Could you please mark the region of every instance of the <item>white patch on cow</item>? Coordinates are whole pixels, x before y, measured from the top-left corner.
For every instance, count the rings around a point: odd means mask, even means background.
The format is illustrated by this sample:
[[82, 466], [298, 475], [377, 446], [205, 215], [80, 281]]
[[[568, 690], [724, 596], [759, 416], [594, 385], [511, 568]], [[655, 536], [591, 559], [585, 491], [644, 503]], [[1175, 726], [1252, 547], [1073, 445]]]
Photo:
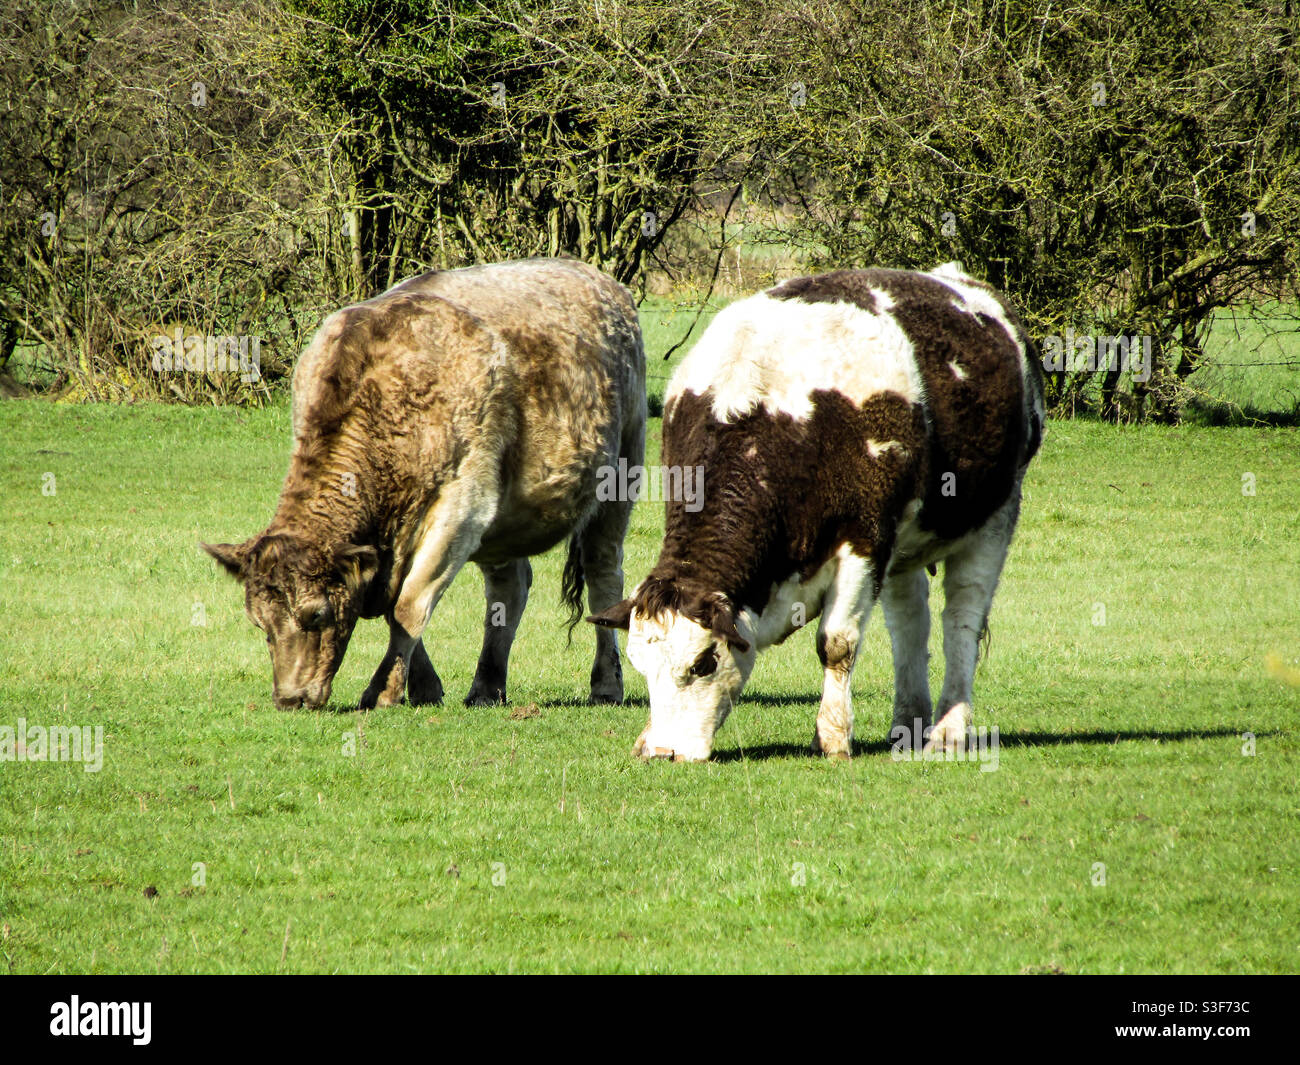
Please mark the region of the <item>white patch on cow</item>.
[[922, 530], [918, 522], [923, 500], [918, 498], [909, 502], [902, 511], [896, 531], [894, 547], [890, 562], [890, 569], [904, 569], [937, 561], [946, 555], [959, 541], [943, 541], [930, 532]]
[[965, 749], [967, 734], [973, 722], [973, 712], [969, 703], [961, 702], [952, 706], [935, 724], [925, 744], [927, 750], [960, 750]]
[[826, 562], [806, 581], [797, 572], [784, 581], [773, 585], [766, 604], [760, 614], [747, 607], [740, 611], [736, 620], [738, 630], [756, 649], [761, 650], [781, 642], [800, 627], [818, 616], [821, 612], [826, 592], [834, 578], [838, 565], [838, 558], [833, 557]]
[[1021, 355], [1020, 365], [1021, 373], [1025, 372], [1024, 362], [1027, 352], [1017, 330], [1012, 326], [1004, 308], [992, 291], [985, 288], [964, 272], [958, 263], [946, 263], [929, 272], [929, 276], [954, 291], [958, 298], [953, 301], [953, 306], [960, 312], [973, 315], [983, 315], [997, 322], [1014, 344]]
[[856, 405], [883, 392], [893, 392], [916, 404], [923, 401], [922, 377], [915, 360], [913, 346], [891, 312], [895, 302], [882, 290], [872, 290], [876, 314], [847, 302], [806, 302], [796, 299], [774, 299], [764, 292], [724, 307], [673, 375], [664, 398], [667, 404], [686, 390], [701, 396], [711, 389], [714, 416], [724, 422], [758, 407], [804, 420], [813, 412], [813, 390], [836, 390]]
[[[639, 743], [646, 757], [670, 757], [684, 761], [705, 761], [711, 754], [714, 734], [726, 718], [752, 670], [756, 655], [754, 647], [741, 654], [690, 618], [672, 611], [651, 619], [634, 611], [629, 622], [627, 653], [630, 662], [646, 677], [650, 700], [650, 721]], [[692, 675], [691, 668], [702, 652], [713, 648], [718, 654], [717, 670], [703, 678]]]
[[865, 622], [865, 615], [874, 600], [874, 566], [870, 559], [856, 555], [847, 543], [841, 546], [831, 564], [822, 568], [832, 570], [826, 587], [825, 610], [819, 626], [819, 634], [828, 637], [842, 636], [855, 646], [862, 626]]
[[905, 450], [900, 442], [895, 440], [880, 442], [868, 438], [866, 445], [869, 456], [874, 460], [894, 448]]
[[426, 512], [402, 555], [411, 558], [394, 609], [394, 616], [407, 632], [420, 633], [435, 606], [460, 569], [478, 548], [498, 509], [499, 495], [497, 472], [490, 449], [479, 449], [463, 463], [460, 477], [443, 486], [435, 503]]
[[954, 376], [959, 380], [965, 380], [967, 376], [965, 372], [955, 360], [950, 360], [948, 365]]
[[[835, 577], [827, 593], [825, 608], [818, 631], [818, 643], [828, 649], [813, 749], [830, 757], [850, 757], [853, 723], [851, 679], [863, 630], [875, 599], [875, 568], [871, 560], [857, 555], [845, 543], [838, 553]], [[848, 660], [831, 653], [831, 647], [847, 650]]]

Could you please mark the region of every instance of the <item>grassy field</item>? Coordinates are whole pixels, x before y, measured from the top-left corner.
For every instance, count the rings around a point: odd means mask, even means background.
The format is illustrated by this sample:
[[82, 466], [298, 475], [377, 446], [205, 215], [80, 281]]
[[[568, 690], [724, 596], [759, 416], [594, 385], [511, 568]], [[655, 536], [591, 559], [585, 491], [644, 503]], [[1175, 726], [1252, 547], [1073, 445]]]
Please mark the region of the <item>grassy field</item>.
[[[582, 706], [592, 642], [584, 630], [565, 647], [556, 552], [542, 559], [513, 659], [512, 708], [465, 709], [483, 608], [478, 574], [465, 573], [436, 612], [425, 640], [450, 694], [444, 707], [351, 710], [385, 645], [382, 623], [362, 624], [334, 688], [338, 705], [320, 712], [275, 712], [264, 640], [243, 617], [241, 592], [196, 548], [199, 538], [242, 539], [269, 520], [287, 455], [288, 410], [68, 407], [15, 400], [0, 406], [3, 459], [0, 556], [0, 725], [102, 725], [102, 770], [70, 762], [0, 761], [0, 953], [11, 972], [968, 970], [1001, 972], [1294, 971], [1300, 967], [1300, 694], [1267, 671], [1270, 652], [1294, 670], [1300, 645], [1300, 433], [1293, 429], [1118, 428], [1083, 422], [1055, 422], [1029, 478], [1023, 520], [993, 613], [991, 653], [976, 676], [978, 723], [1000, 728], [997, 771], [969, 763], [893, 762], [885, 746], [891, 688], [886, 639], [877, 614], [855, 682], [859, 755], [847, 765], [807, 757], [821, 677], [809, 634], [765, 654], [709, 765], [637, 764], [628, 753], [645, 715], [645, 685], [629, 668], [629, 707]], [[628, 580], [642, 577], [657, 553], [662, 513], [640, 505], [628, 546]]]
[[1189, 377], [1191, 416], [1213, 424], [1249, 423], [1300, 424], [1300, 308], [1273, 304], [1265, 307], [1259, 319], [1236, 318], [1229, 310], [1217, 314], [1206, 343], [1207, 363]]

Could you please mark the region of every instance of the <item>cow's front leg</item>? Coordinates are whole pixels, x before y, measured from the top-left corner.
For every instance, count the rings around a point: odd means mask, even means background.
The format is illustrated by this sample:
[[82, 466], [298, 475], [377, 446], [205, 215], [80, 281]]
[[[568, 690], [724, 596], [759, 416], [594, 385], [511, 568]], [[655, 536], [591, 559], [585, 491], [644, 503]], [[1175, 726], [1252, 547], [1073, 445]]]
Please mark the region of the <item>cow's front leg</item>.
[[[474, 492], [470, 479], [463, 479], [445, 487], [427, 529], [416, 550], [389, 618], [390, 642], [384, 658], [361, 699], [361, 709], [395, 705], [402, 700], [411, 673], [413, 657], [434, 608], [461, 568], [478, 546], [492, 517], [495, 495], [488, 492]], [[412, 696], [416, 701], [428, 693], [422, 684]]]
[[413, 637], [390, 617], [390, 642], [387, 650], [359, 703], [360, 709], [367, 710], [377, 707], [387, 707], [399, 704], [405, 693], [415, 647], [421, 646], [418, 638]]
[[829, 758], [848, 759], [852, 753], [853, 715], [851, 696], [851, 680], [860, 641], [875, 595], [874, 569], [870, 560], [851, 554], [846, 546], [841, 552], [836, 574], [828, 591], [817, 635], [817, 650], [824, 669], [824, 687], [811, 749]]
[[491, 705], [505, 703], [509, 653], [526, 604], [532, 580], [531, 566], [527, 559], [517, 559], [498, 566], [480, 565], [484, 579], [486, 606], [483, 643], [471, 689], [463, 702], [468, 706]]
[[1012, 498], [956, 552], [948, 556], [944, 564], [945, 607], [943, 613], [945, 672], [939, 707], [939, 718], [932, 731], [927, 749], [963, 749], [974, 717], [971, 705], [973, 680], [978, 653], [978, 641], [985, 625], [1014, 528], [1019, 507], [1019, 488]]
[[928, 670], [929, 655], [928, 644], [930, 631], [929, 582], [923, 569], [919, 568], [905, 572], [889, 574], [882, 587], [881, 602], [891, 640], [894, 669], [894, 708], [889, 740], [897, 748], [920, 752], [931, 725], [932, 709]]

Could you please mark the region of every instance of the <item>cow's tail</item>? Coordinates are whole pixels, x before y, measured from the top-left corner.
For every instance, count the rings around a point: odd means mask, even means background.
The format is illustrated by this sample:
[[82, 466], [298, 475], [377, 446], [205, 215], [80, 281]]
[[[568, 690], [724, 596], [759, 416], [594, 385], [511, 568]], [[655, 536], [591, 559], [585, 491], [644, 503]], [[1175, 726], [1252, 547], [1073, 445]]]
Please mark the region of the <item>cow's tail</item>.
[[581, 621], [584, 613], [583, 604], [585, 581], [580, 540], [580, 531], [576, 531], [569, 540], [567, 557], [563, 571], [561, 593], [563, 603], [567, 606], [569, 612], [567, 640], [570, 645], [573, 631]]

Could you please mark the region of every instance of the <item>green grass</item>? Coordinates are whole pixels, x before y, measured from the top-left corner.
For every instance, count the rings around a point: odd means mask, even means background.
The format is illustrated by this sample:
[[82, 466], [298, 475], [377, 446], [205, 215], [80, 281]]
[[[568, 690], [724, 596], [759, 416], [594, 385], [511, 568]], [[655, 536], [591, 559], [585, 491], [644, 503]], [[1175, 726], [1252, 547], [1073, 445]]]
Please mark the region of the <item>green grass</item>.
[[[385, 646], [382, 623], [363, 623], [337, 680], [335, 710], [275, 712], [264, 641], [243, 617], [241, 592], [196, 547], [199, 538], [242, 539], [269, 520], [288, 452], [288, 410], [78, 407], [19, 400], [0, 405], [3, 465], [0, 517], [0, 723], [103, 725], [103, 770], [67, 763], [0, 762], [0, 953], [11, 972], [968, 970], [1001, 972], [1294, 971], [1300, 967], [1299, 694], [1266, 671], [1270, 651], [1294, 667], [1300, 646], [1300, 433], [1293, 429], [1127, 428], [1055, 422], [1029, 478], [1022, 522], [993, 612], [991, 654], [976, 674], [977, 722], [1001, 729], [997, 772], [966, 763], [893, 762], [884, 748], [891, 688], [886, 639], [877, 613], [854, 684], [860, 748], [851, 764], [806, 757], [821, 679], [810, 634], [766, 653], [708, 765], [637, 764], [628, 753], [645, 715], [643, 680], [628, 668], [630, 707], [584, 707], [592, 641], [584, 630], [566, 648], [558, 599], [560, 555], [542, 558], [512, 662], [512, 705], [538, 704], [541, 715], [513, 721], [508, 710], [462, 708], [476, 658], [482, 603], [477, 573], [464, 573], [435, 614], [426, 641], [450, 696], [441, 708], [350, 711]], [[658, 552], [661, 512], [641, 505], [628, 544], [628, 580], [640, 579]], [[1242, 755], [1244, 732], [1256, 735], [1256, 755]], [[1105, 863], [1106, 885], [1093, 886], [1094, 863]]]
[[1264, 422], [1300, 425], [1300, 315], [1297, 308], [1273, 304], [1262, 308], [1257, 318], [1237, 318], [1230, 310], [1217, 314], [1206, 342], [1206, 363], [1190, 376], [1187, 383], [1192, 395], [1187, 409], [1189, 418], [1216, 424]]
[[716, 297], [701, 308], [700, 294], [686, 300], [676, 301], [661, 297], [647, 298], [638, 309], [647, 358], [647, 398], [652, 416], [660, 416], [667, 382], [676, 366], [708, 326], [719, 309], [730, 301], [724, 297]]

